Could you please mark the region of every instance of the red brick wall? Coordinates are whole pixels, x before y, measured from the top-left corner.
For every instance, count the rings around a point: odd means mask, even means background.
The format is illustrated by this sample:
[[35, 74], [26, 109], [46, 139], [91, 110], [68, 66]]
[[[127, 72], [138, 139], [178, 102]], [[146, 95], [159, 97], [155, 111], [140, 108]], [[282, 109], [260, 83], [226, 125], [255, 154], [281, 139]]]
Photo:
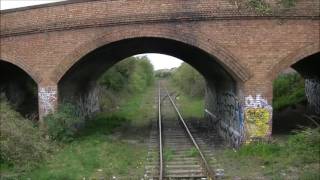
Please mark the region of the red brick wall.
[[276, 12], [269, 15], [259, 15], [245, 8], [240, 8], [226, 0], [188, 1], [170, 0], [140, 1], [136, 0], [128, 1], [100, 1], [65, 4], [7, 12], [1, 12], [1, 25], [0, 30], [1, 50], [0, 59], [11, 62], [25, 70], [38, 83], [39, 87], [55, 86], [67, 70], [82, 57], [94, 49], [106, 44], [128, 38], [143, 37], [159, 37], [173, 39], [199, 48], [213, 55], [238, 82], [242, 96], [262, 94], [270, 103], [272, 98], [272, 81], [281, 70], [285, 69], [294, 63], [307, 56], [320, 51], [319, 32], [320, 34], [319, 1], [315, 0], [298, 1], [296, 7], [282, 13]]

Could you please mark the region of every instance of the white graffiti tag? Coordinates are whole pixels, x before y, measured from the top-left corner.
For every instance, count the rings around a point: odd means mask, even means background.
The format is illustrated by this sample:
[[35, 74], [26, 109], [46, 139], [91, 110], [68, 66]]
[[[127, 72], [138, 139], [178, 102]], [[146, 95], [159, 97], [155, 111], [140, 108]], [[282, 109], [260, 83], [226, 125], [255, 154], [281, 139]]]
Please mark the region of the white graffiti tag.
[[54, 105], [57, 98], [57, 90], [56, 92], [55, 87], [41, 87], [38, 94], [39, 98], [40, 107], [43, 113], [46, 114], [47, 114], [54, 111], [55, 106]]
[[269, 105], [267, 101], [268, 100], [266, 100], [261, 97], [262, 96], [258, 94], [258, 96], [257, 94], [255, 98], [254, 98], [250, 95], [247, 97], [245, 97], [245, 103], [246, 107], [259, 108], [268, 107]]

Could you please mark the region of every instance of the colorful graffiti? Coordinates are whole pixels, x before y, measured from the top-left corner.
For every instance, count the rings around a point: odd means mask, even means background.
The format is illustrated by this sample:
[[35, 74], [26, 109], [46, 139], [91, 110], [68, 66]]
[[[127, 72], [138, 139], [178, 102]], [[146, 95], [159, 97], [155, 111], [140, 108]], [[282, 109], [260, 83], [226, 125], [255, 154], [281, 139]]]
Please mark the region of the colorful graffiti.
[[245, 104], [244, 113], [246, 128], [247, 140], [250, 141], [254, 139], [267, 137], [271, 135], [272, 125], [272, 108], [265, 99], [260, 96], [262, 95], [258, 95], [257, 94], [255, 98], [250, 95], [250, 96], [246, 97], [245, 100]]

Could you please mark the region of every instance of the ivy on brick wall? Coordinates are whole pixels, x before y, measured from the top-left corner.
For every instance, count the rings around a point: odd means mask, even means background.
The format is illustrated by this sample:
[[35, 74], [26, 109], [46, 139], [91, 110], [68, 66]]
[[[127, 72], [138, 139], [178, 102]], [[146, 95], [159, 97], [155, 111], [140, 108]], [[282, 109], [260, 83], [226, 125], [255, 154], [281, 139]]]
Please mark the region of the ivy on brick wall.
[[287, 9], [295, 6], [297, 1], [298, 0], [277, 0], [276, 5], [277, 6], [271, 6], [271, 4], [266, 0], [232, 0], [232, 3], [236, 4], [239, 7], [244, 7], [252, 9], [259, 14], [265, 15], [272, 14], [272, 12], [276, 9]]
[[247, 5], [252, 8], [257, 12], [263, 14], [270, 14], [272, 10], [271, 9], [270, 5], [266, 2], [264, 1], [266, 0], [247, 0]]

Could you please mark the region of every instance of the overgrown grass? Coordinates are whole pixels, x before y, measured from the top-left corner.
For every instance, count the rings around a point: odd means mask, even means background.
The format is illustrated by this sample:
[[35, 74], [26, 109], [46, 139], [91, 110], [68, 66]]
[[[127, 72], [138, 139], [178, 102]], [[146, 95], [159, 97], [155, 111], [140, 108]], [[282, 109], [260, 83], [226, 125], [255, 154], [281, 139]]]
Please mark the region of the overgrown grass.
[[203, 118], [204, 114], [204, 98], [198, 97], [190, 97], [186, 95], [182, 94], [178, 96], [177, 101], [179, 105], [179, 109], [181, 112], [184, 118]]
[[273, 108], [276, 110], [280, 110], [291, 105], [293, 105], [301, 102], [306, 100], [305, 92], [304, 87], [304, 80], [299, 74], [295, 73], [291, 74], [281, 75], [273, 82]]
[[142, 169], [144, 158], [146, 153], [144, 145], [138, 144], [131, 144], [119, 139], [114, 139], [111, 134], [122, 124], [127, 122], [127, 120], [115, 117], [104, 118], [100, 117], [88, 124], [88, 128], [84, 131], [80, 137], [64, 147], [61, 151], [53, 156], [48, 162], [43, 164], [40, 168], [25, 176], [26, 178], [37, 179], [100, 179], [101, 177], [109, 179], [113, 176], [119, 177], [120, 176], [126, 176], [131, 175], [135, 176], [143, 174], [143, 167]]
[[144, 163], [147, 154], [146, 149], [146, 145], [137, 139], [146, 139], [145, 135], [150, 131], [148, 131], [150, 120], [154, 115], [153, 104], [154, 87], [147, 88], [144, 94], [134, 94], [130, 96], [124, 95], [116, 111], [107, 113], [105, 112], [99, 114], [94, 118], [86, 122], [84, 127], [74, 138], [72, 142], [63, 144], [59, 151], [51, 156], [47, 161], [42, 163], [40, 167], [27, 174], [23, 175], [22, 179], [56, 179], [99, 179], [103, 178], [108, 179], [112, 179], [113, 177], [125, 179], [140, 179], [143, 175], [144, 167]]
[[14, 178], [19, 174], [38, 166], [38, 163], [44, 160], [50, 151], [51, 147], [54, 147], [54, 145], [49, 143], [48, 141], [44, 139], [40, 131], [30, 120], [23, 118], [20, 114], [13, 110], [6, 100], [0, 97], [0, 156], [0, 165], [1, 179], [7, 179], [8, 176]]
[[[284, 179], [289, 179], [293, 177], [298, 177], [301, 179], [307, 179], [315, 177], [320, 179], [320, 172], [318, 171], [320, 166], [320, 128], [315, 129], [306, 129], [293, 135], [290, 135], [286, 142], [280, 142], [276, 141], [267, 143], [268, 142], [258, 142], [245, 145], [236, 151], [231, 150], [227, 150], [217, 156], [218, 161], [222, 162], [229, 167], [229, 176], [237, 176], [237, 173], [244, 178], [252, 176], [257, 177], [268, 177]], [[249, 168], [252, 172], [245, 170]]]

